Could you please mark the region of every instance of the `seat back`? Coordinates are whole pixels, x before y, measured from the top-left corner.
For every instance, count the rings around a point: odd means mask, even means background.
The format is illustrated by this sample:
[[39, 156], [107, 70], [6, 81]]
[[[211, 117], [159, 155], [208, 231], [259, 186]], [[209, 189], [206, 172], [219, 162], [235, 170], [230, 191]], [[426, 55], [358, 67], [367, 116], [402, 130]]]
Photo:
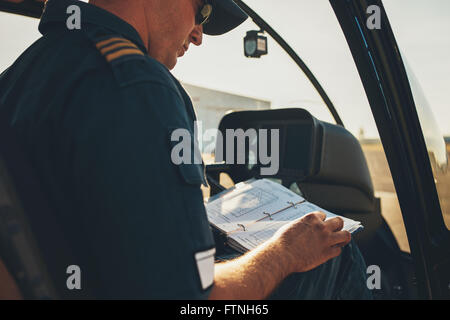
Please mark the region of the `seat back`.
[[[370, 239], [382, 223], [379, 199], [375, 197], [372, 181], [366, 160], [359, 141], [348, 131], [343, 127], [318, 120], [306, 110], [299, 108], [232, 112], [224, 116], [220, 123], [219, 128], [221, 141], [217, 140], [216, 155], [220, 153], [219, 160], [226, 160], [227, 172], [235, 184], [251, 178], [273, 178], [281, 181], [284, 186], [297, 191], [306, 199], [327, 210], [362, 222], [366, 229], [361, 238]], [[279, 171], [274, 175], [264, 175], [260, 169], [266, 165], [260, 159], [260, 129], [267, 130], [262, 139], [271, 136], [270, 131], [278, 129], [279, 139], [278, 146], [274, 148], [269, 138], [267, 156], [274, 152], [279, 152]], [[244, 144], [240, 142], [241, 149], [239, 150], [239, 138], [226, 132], [230, 129], [235, 131], [240, 129], [245, 132], [249, 133]], [[213, 178], [218, 181], [218, 172], [213, 172], [214, 167], [208, 171], [214, 174]], [[249, 129], [256, 130], [257, 138], [251, 137]], [[233, 157], [227, 157], [227, 153], [234, 149]], [[239, 163], [238, 154], [245, 163]], [[245, 145], [243, 158], [241, 145]], [[221, 190], [212, 189], [215, 193]], [[222, 150], [217, 150], [222, 146]]]
[[[260, 150], [261, 129], [267, 130], [268, 144], [267, 156], [275, 152], [279, 153], [279, 169], [277, 174], [265, 176], [271, 178], [281, 179], [286, 186], [294, 182], [303, 186], [304, 191], [313, 202], [335, 211], [358, 212], [372, 212], [374, 208], [374, 190], [366, 160], [358, 140], [345, 128], [318, 120], [307, 111], [303, 109], [278, 109], [274, 110], [241, 111], [228, 114], [220, 121], [219, 130], [224, 140], [217, 145], [223, 144], [223, 157], [230, 166], [231, 178], [236, 182], [255, 177], [259, 178], [264, 177], [261, 168], [269, 166], [262, 164]], [[242, 131], [250, 133], [249, 129], [253, 129], [258, 138], [254, 139], [248, 133], [244, 150], [239, 149], [239, 138], [226, 133], [229, 129]], [[271, 146], [270, 133], [277, 129], [279, 138], [278, 147]], [[231, 146], [235, 146], [232, 159], [226, 154], [232, 150]], [[324, 197], [323, 192], [324, 188], [329, 190], [328, 197]], [[239, 162], [239, 153], [241, 158], [245, 163]], [[350, 204], [349, 199], [353, 200]]]
[[33, 299], [45, 299], [56, 298], [56, 294], [37, 245], [24, 212], [10, 175], [3, 159], [0, 156], [0, 255], [3, 260], [3, 264], [4, 268], [1, 277], [5, 277], [8, 284], [3, 290], [2, 295], [12, 297], [17, 295], [16, 289], [20, 288], [23, 297]]
[[0, 284], [1, 282], [0, 291], [0, 300], [18, 300], [22, 299], [22, 296], [15, 280], [11, 275], [2, 261], [1, 259], [0, 261]]
[[55, 214], [27, 156], [10, 124], [10, 110], [0, 104], [0, 257], [16, 282], [24, 298], [31, 299], [75, 299], [91, 297], [87, 288], [80, 290], [67, 290], [67, 268], [76, 262], [62, 231], [55, 218]]

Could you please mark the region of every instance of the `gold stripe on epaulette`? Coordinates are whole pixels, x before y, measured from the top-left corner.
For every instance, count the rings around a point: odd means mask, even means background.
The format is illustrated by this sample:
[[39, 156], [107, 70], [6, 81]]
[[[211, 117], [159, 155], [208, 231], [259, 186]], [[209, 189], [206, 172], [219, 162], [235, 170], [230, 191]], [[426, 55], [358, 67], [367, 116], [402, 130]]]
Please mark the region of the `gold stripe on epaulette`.
[[119, 41], [124, 42], [130, 43], [132, 42], [124, 38], [118, 37], [114, 37], [112, 38], [111, 38], [101, 41], [96, 44], [97, 49], [100, 49], [105, 46], [111, 43]]
[[121, 42], [111, 45], [107, 46], [100, 49], [100, 52], [104, 55], [113, 50], [119, 48], [123, 47], [124, 48], [130, 48], [138, 49], [138, 47], [132, 43], [130, 42]]
[[141, 55], [143, 56], [144, 54], [141, 50], [137, 49], [133, 49], [125, 48], [112, 53], [106, 55], [106, 59], [109, 63], [110, 62], [121, 57], [126, 55], [130, 55], [134, 54]]
[[100, 52], [104, 56], [105, 56], [107, 61], [110, 62], [123, 56], [128, 55], [145, 55], [134, 43], [127, 39], [120, 37], [113, 37], [108, 39], [103, 40], [96, 43], [96, 47]]

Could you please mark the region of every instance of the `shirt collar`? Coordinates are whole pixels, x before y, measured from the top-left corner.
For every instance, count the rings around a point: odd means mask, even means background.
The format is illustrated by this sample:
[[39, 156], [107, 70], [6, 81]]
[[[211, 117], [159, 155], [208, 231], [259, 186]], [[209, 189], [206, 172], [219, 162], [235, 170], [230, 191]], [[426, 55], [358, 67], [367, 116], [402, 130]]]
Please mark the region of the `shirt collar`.
[[39, 31], [44, 35], [49, 30], [51, 25], [56, 24], [63, 23], [64, 27], [66, 26], [67, 18], [70, 16], [67, 12], [67, 8], [72, 5], [76, 5], [80, 8], [81, 16], [81, 28], [87, 23], [105, 27], [123, 36], [132, 41], [142, 49], [146, 53], [148, 53], [136, 29], [128, 23], [117, 16], [105, 10], [94, 5], [75, 0], [47, 0], [39, 26]]

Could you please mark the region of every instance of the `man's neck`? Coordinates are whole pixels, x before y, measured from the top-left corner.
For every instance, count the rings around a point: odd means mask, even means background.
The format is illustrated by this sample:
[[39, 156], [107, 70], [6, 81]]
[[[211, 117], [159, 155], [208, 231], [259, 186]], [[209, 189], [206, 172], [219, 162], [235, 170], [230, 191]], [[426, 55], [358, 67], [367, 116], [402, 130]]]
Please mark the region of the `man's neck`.
[[139, 35], [143, 43], [147, 50], [149, 50], [149, 34], [147, 26], [146, 16], [142, 0], [132, 0], [133, 5], [130, 4], [131, 1], [115, 0], [89, 0], [89, 3], [96, 6], [101, 8], [117, 16], [128, 23], [135, 28]]

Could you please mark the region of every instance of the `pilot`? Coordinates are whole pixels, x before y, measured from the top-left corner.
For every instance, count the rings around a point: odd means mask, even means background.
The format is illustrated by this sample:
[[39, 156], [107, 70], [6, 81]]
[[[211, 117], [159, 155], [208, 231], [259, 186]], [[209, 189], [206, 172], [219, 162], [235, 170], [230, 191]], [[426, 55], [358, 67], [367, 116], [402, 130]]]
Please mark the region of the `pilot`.
[[366, 283], [365, 264], [349, 233], [342, 230], [343, 220], [336, 218], [325, 221], [325, 214], [319, 212], [311, 214], [284, 227], [268, 242], [245, 255], [220, 263], [215, 263], [215, 244], [207, 219], [200, 186], [206, 184], [203, 164], [175, 164], [171, 158], [171, 132], [181, 128], [193, 132], [195, 114], [189, 97], [170, 71], [192, 45], [201, 46], [203, 34], [221, 35], [240, 25], [247, 17], [232, 0], [92, 0], [88, 3], [71, 0], [48, 0], [38, 30], [44, 35], [28, 48], [0, 77], [0, 103], [11, 108], [8, 121], [19, 139], [54, 210], [54, 219], [61, 227], [77, 261], [70, 261], [81, 269], [81, 290], [88, 290], [95, 298], [194, 299], [330, 298], [371, 298]]

